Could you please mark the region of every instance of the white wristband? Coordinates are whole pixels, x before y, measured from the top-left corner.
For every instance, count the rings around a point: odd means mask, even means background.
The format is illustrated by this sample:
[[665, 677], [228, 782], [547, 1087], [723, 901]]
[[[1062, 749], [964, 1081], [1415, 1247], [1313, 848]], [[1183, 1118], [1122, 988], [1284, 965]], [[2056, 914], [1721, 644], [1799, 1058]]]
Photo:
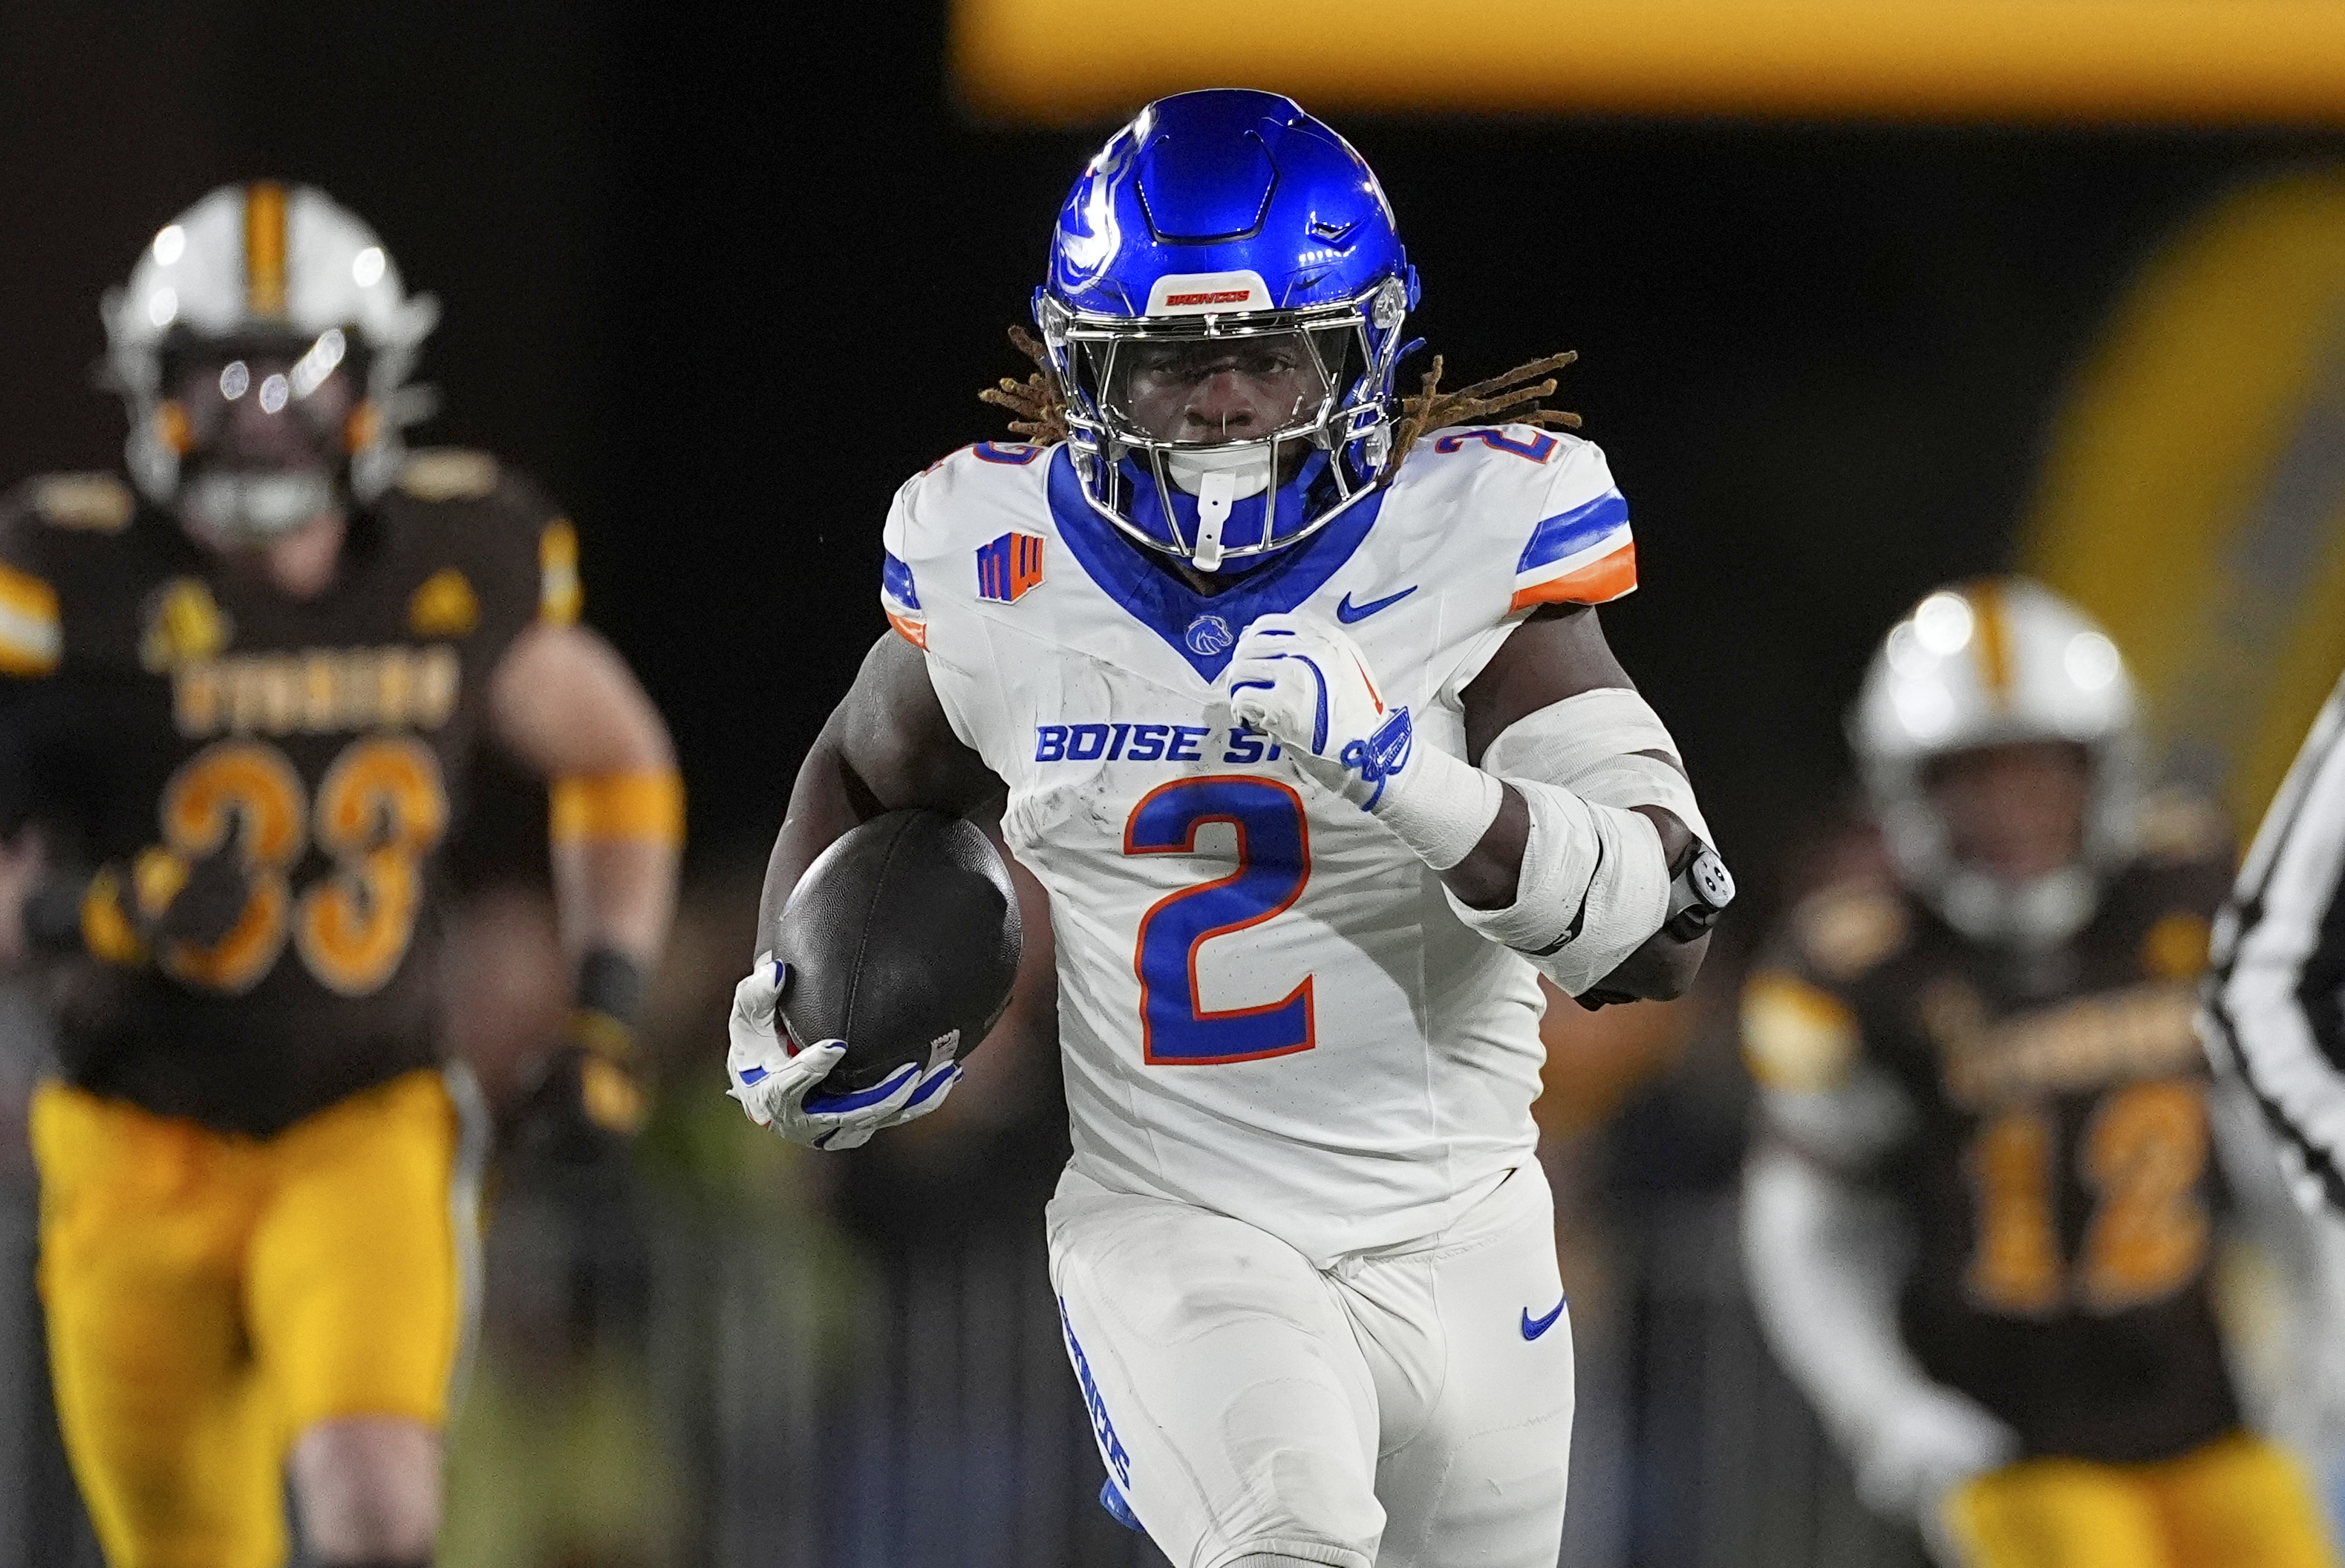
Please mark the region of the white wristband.
[[1498, 779], [1458, 757], [1421, 744], [1406, 769], [1389, 784], [1371, 813], [1435, 871], [1447, 871], [1462, 862], [1484, 836], [1501, 808], [1505, 790]]

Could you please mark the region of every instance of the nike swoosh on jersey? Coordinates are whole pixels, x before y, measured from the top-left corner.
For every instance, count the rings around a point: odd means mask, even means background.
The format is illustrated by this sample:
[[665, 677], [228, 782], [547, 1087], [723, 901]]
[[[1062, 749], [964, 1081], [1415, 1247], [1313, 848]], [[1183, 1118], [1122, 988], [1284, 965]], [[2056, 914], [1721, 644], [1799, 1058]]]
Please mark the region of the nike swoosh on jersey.
[[1396, 592], [1356, 607], [1351, 604], [1348, 592], [1340, 601], [1335, 612], [1338, 621], [1346, 624], [1355, 623], [1374, 614], [1414, 592], [1418, 585], [1412, 585]]
[[1523, 1337], [1527, 1341], [1535, 1340], [1543, 1335], [1558, 1320], [1564, 1311], [1568, 1298], [1559, 1300], [1555, 1308], [1543, 1317], [1533, 1320], [1527, 1308], [1523, 1310], [1520, 1327]]

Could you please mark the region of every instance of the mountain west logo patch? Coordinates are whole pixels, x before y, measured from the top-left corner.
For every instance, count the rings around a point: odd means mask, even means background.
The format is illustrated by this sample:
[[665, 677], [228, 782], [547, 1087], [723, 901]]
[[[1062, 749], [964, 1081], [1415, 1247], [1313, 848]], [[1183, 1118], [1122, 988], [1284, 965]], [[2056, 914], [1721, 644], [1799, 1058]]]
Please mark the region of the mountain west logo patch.
[[1005, 603], [1012, 602], [1044, 581], [1043, 538], [1011, 531], [976, 550], [980, 598]]
[[479, 605], [473, 591], [465, 575], [454, 567], [442, 569], [425, 581], [411, 596], [409, 612], [411, 631], [421, 637], [458, 637], [470, 633], [479, 622]]
[[218, 606], [208, 586], [198, 578], [181, 577], [166, 583], [150, 595], [145, 607], [145, 622], [140, 643], [140, 662], [145, 668], [159, 674], [217, 657], [227, 646], [233, 633], [233, 622]]

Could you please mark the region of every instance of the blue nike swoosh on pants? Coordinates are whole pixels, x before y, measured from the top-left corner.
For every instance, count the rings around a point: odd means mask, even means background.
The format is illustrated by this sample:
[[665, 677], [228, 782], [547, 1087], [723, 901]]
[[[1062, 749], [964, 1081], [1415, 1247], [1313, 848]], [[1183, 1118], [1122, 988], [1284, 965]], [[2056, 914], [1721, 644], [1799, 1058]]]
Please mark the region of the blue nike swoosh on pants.
[[1523, 1310], [1520, 1327], [1523, 1338], [1526, 1341], [1535, 1340], [1543, 1335], [1563, 1314], [1568, 1300], [1567, 1297], [1558, 1300], [1555, 1308], [1543, 1317], [1533, 1320], [1527, 1308]]
[[1339, 622], [1348, 624], [1359, 622], [1416, 592], [1417, 585], [1411, 585], [1396, 592], [1355, 607], [1351, 603], [1348, 592], [1344, 595], [1335, 612]]

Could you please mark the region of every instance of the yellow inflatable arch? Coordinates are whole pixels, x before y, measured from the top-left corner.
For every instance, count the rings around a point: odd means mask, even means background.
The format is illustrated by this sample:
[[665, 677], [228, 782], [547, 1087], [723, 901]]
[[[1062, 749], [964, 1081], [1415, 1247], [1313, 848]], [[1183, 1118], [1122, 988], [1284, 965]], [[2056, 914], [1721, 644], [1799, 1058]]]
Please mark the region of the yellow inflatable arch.
[[2123, 647], [2146, 693], [2153, 768], [2219, 794], [2242, 835], [2250, 833], [2345, 660], [2345, 168], [2275, 176], [2229, 193], [2169, 240], [2137, 276], [2072, 388], [2056, 424], [2038, 494], [2021, 532], [2021, 566], [2090, 609]]

